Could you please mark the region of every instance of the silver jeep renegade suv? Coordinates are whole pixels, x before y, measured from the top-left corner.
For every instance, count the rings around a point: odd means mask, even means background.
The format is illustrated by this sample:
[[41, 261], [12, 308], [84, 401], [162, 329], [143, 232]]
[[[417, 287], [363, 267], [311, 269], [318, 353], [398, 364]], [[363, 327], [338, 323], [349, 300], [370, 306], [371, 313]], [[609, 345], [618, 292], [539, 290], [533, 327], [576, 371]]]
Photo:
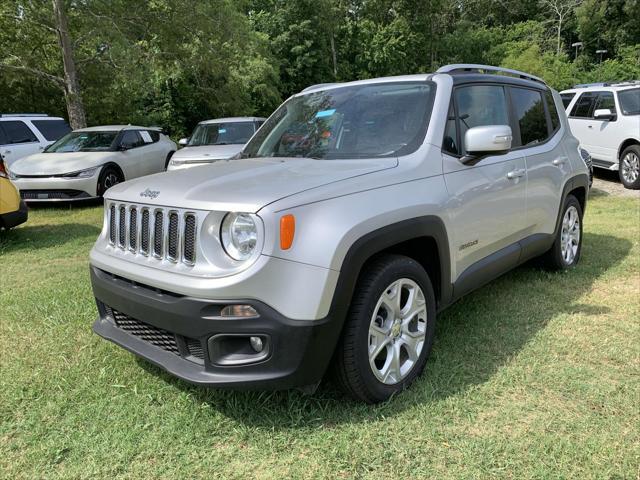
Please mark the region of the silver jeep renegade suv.
[[366, 402], [380, 402], [410, 385], [423, 370], [433, 343], [436, 314], [460, 297], [538, 255], [553, 269], [568, 269], [580, 258], [583, 214], [588, 194], [588, 171], [570, 131], [560, 97], [540, 79], [521, 72], [478, 65], [450, 65], [434, 73], [313, 86], [290, 98], [272, 115], [248, 143], [239, 158], [184, 170], [154, 175], [119, 184], [106, 192], [104, 227], [91, 253], [91, 278], [99, 312], [94, 332], [190, 382], [217, 387], [300, 388], [312, 391], [329, 369], [347, 393]]

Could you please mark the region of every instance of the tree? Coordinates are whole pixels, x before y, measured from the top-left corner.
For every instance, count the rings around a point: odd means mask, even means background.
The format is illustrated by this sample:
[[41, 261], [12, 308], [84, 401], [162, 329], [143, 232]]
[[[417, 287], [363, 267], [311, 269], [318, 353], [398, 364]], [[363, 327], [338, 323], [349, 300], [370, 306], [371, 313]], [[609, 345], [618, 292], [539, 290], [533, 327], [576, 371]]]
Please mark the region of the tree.
[[573, 13], [575, 9], [583, 0], [540, 0], [541, 4], [550, 10], [555, 17], [557, 37], [557, 45], [556, 54], [560, 56], [561, 48], [561, 34], [564, 23], [569, 15]]

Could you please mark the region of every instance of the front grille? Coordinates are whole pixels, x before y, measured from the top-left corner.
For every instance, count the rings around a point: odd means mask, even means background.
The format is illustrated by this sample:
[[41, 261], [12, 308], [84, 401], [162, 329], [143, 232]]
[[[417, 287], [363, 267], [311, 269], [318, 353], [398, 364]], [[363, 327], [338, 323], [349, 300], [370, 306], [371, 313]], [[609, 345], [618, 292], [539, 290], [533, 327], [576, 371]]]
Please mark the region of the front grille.
[[21, 190], [20, 193], [22, 199], [27, 200], [71, 200], [87, 198], [91, 198], [87, 192], [76, 190], [67, 189], [53, 190], [28, 190]]
[[145, 341], [172, 353], [179, 355], [179, 350], [175, 334], [154, 326], [145, 323], [105, 305], [106, 314], [112, 317], [117, 327]]
[[155, 214], [154, 227], [154, 246], [153, 250], [156, 257], [162, 257], [163, 237], [163, 212], [158, 210]]
[[107, 316], [111, 318], [117, 327], [125, 332], [166, 351], [182, 357], [196, 363], [202, 364], [205, 357], [205, 351], [202, 342], [196, 339], [179, 335], [139, 320], [115, 309], [99, 301], [99, 305], [103, 307]]
[[108, 237], [110, 244], [135, 255], [150, 256], [159, 260], [168, 260], [174, 263], [181, 262], [188, 265], [195, 265], [197, 246], [197, 215], [192, 212], [182, 212], [175, 209], [167, 210], [160, 207], [149, 207], [142, 205], [130, 205], [117, 202], [109, 203], [106, 211], [108, 226]]

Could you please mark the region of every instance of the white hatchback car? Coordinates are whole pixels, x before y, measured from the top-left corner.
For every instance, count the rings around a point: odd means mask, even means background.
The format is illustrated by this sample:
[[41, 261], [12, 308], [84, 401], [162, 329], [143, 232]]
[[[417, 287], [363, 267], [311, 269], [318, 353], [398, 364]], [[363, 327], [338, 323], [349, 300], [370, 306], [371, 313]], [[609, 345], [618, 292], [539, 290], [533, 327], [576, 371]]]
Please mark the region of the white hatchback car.
[[183, 138], [178, 143], [184, 147], [173, 155], [167, 170], [175, 170], [213, 162], [219, 160], [228, 159], [239, 153], [247, 142], [264, 122], [266, 118], [256, 117], [231, 117], [203, 121], [198, 124], [189, 138]]
[[595, 84], [575, 87], [560, 93], [564, 105], [568, 115], [570, 128], [583, 147], [591, 156], [594, 167], [619, 171], [620, 180], [626, 188], [640, 189], [640, 81], [615, 84]]
[[43, 151], [47, 147], [72, 130], [62, 117], [50, 117], [45, 114], [28, 114], [0, 114], [0, 155], [4, 160], [6, 166], [10, 166], [14, 162], [20, 158]]
[[71, 132], [47, 148], [44, 152], [23, 158], [15, 162], [9, 169], [11, 178], [20, 190], [22, 198], [27, 202], [42, 201], [61, 201], [80, 200], [102, 196], [107, 189], [116, 184], [126, 180], [164, 171], [177, 145], [157, 129], [128, 125], [126, 126], [103, 126], [81, 129]]

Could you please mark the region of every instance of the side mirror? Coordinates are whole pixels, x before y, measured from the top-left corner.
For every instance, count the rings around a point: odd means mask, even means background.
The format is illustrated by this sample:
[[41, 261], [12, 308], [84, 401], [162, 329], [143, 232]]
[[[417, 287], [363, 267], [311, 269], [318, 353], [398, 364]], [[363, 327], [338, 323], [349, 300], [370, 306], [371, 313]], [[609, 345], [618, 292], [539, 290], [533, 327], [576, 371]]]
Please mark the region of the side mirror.
[[615, 118], [615, 114], [609, 109], [605, 109], [596, 109], [594, 113], [594, 119], [603, 120], [610, 120], [614, 118]]
[[189, 138], [181, 138], [178, 142], [179, 145], [182, 146], [186, 146], [188, 143]]
[[465, 147], [467, 154], [460, 160], [466, 164], [472, 163], [487, 154], [499, 154], [507, 152], [511, 149], [512, 141], [512, 131], [510, 126], [506, 125], [490, 125], [488, 126], [481, 126], [470, 128], [465, 134]]
[[131, 147], [131, 145], [127, 144], [122, 144], [118, 146], [118, 150], [123, 152], [129, 150]]

